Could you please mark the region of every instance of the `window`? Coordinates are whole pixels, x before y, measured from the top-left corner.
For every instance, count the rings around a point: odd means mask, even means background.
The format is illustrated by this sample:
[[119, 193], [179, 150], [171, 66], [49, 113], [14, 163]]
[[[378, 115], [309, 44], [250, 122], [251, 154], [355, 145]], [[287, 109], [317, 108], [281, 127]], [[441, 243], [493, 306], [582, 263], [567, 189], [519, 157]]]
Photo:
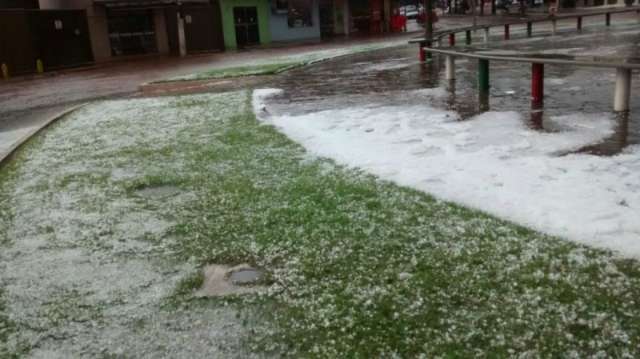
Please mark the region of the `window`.
[[288, 0], [288, 23], [289, 27], [293, 28], [302, 27], [312, 27], [312, 0]]

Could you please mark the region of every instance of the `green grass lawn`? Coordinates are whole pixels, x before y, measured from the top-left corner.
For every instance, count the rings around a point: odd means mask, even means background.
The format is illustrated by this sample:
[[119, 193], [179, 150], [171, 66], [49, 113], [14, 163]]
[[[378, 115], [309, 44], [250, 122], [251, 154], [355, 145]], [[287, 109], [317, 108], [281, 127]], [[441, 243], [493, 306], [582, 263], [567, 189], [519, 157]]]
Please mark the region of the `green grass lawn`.
[[200, 72], [184, 78], [179, 78], [176, 80], [197, 80], [212, 79], [236, 77], [263, 75], [272, 75], [294, 68], [306, 65], [306, 62], [302, 61], [291, 61], [287, 62], [283, 62], [262, 64], [231, 67], [216, 69]]
[[[38, 328], [53, 335], [63, 331], [68, 335], [53, 341], [63, 347], [77, 333], [69, 329], [75, 323], [101, 337], [101, 324], [120, 321], [111, 311], [130, 299], [151, 318], [179, 311], [181, 317], [196, 313], [207, 323], [206, 311], [228, 306], [237, 310], [250, 336], [241, 340], [253, 352], [295, 357], [431, 357], [510, 356], [523, 353], [534, 357], [639, 356], [640, 350], [640, 268], [639, 263], [552, 237], [378, 179], [354, 169], [337, 166], [331, 160], [314, 158], [271, 126], [260, 124], [250, 110], [249, 94], [242, 92], [144, 100], [116, 101], [94, 104], [61, 122], [20, 153], [1, 178], [0, 211], [10, 214], [0, 251], [13, 256], [0, 258], [20, 270], [23, 241], [41, 241], [36, 251], [83, 249], [88, 259], [115, 260], [126, 269], [133, 263], [155, 263], [168, 273], [141, 289], [134, 282], [117, 293], [102, 296], [80, 291], [74, 300], [96, 310], [84, 321], [60, 321], [57, 329]], [[269, 292], [226, 300], [193, 298], [191, 291], [203, 281], [197, 269], [210, 263], [235, 265], [247, 262], [268, 271]], [[22, 297], [18, 289], [30, 288], [18, 278], [11, 283], [1, 281], [8, 306], [0, 306], [0, 326], [10, 314], [16, 331], [0, 332], [0, 340], [34, 338], [28, 320], [50, 318], [50, 314], [30, 315], [12, 309]], [[147, 317], [131, 323], [123, 320], [120, 328], [128, 339], [119, 344], [132, 354], [143, 332], [152, 330]], [[140, 189], [162, 187], [180, 190], [166, 198], [141, 198]], [[166, 286], [171, 286], [154, 300], [135, 300], [151, 288]], [[70, 306], [59, 306], [57, 318], [74, 317]], [[66, 217], [50, 218], [50, 210], [63, 210]], [[40, 288], [40, 293], [55, 296], [57, 292]], [[74, 283], [59, 283], [66, 290]], [[140, 222], [156, 225], [139, 228]], [[32, 306], [45, 305], [31, 299]]]

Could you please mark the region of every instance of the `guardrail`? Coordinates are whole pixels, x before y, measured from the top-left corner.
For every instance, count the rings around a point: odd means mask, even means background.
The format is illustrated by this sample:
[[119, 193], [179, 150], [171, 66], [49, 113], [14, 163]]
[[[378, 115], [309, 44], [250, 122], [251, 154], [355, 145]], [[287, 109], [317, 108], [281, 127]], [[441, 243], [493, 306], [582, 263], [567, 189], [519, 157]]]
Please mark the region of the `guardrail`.
[[[544, 98], [544, 64], [561, 65], [571, 65], [585, 67], [616, 68], [616, 82], [614, 100], [614, 111], [628, 111], [630, 107], [630, 96], [632, 71], [640, 69], [640, 62], [636, 63], [625, 61], [614, 61], [606, 58], [588, 57], [564, 59], [534, 55], [521, 55], [517, 56], [475, 53], [452, 49], [441, 49], [441, 39], [448, 38], [450, 47], [455, 46], [456, 34], [464, 32], [466, 36], [466, 45], [472, 45], [471, 31], [484, 30], [484, 43], [489, 42], [489, 33], [491, 28], [498, 27], [504, 27], [504, 39], [509, 41], [511, 27], [515, 25], [526, 25], [527, 36], [531, 38], [533, 31], [533, 23], [552, 21], [552, 34], [557, 33], [557, 21], [576, 18], [576, 30], [582, 30], [582, 19], [586, 17], [599, 16], [605, 15], [605, 25], [610, 27], [612, 14], [635, 12], [640, 16], [640, 7], [635, 7], [617, 10], [563, 15], [539, 19], [531, 19], [506, 23], [498, 25], [480, 25], [453, 29], [436, 33], [431, 40], [423, 38], [410, 40], [410, 43], [419, 43], [419, 57], [421, 62], [425, 61], [434, 53], [445, 55], [445, 69], [446, 79], [455, 80], [455, 57], [464, 57], [478, 60], [478, 87], [480, 92], [484, 94], [488, 93], [490, 85], [489, 68], [489, 61], [523, 62], [532, 64], [531, 93], [532, 106], [537, 108], [542, 106]], [[431, 46], [435, 43], [438, 47]]]

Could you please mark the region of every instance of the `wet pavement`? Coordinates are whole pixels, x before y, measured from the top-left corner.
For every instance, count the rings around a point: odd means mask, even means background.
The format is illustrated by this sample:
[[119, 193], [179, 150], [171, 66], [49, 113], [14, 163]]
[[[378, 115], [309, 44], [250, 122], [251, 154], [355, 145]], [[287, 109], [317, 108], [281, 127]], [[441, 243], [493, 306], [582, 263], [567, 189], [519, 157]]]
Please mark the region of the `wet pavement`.
[[[284, 47], [277, 47], [200, 55], [181, 58], [162, 56], [134, 58], [90, 68], [75, 69], [58, 73], [48, 73], [42, 76], [31, 76], [13, 79], [9, 81], [0, 80], [0, 161], [27, 135], [42, 127], [50, 120], [52, 115], [84, 103], [102, 99], [166, 94], [161, 91], [154, 93], [140, 93], [140, 84], [185, 75], [218, 68], [245, 65], [273, 59], [280, 59], [288, 55], [303, 54], [364, 44], [370, 44], [394, 40], [403, 43], [416, 34], [403, 33], [390, 36], [348, 39], [339, 39], [329, 42], [291, 45]], [[190, 92], [223, 91], [233, 90], [252, 82], [246, 79], [240, 79], [228, 84], [205, 86], [195, 86]]]
[[[491, 62], [491, 88], [488, 96], [480, 96], [477, 86], [477, 60], [456, 59], [456, 81], [445, 80], [443, 56], [434, 55], [433, 63], [422, 64], [417, 61], [416, 45], [355, 55], [292, 71], [275, 79], [270, 85], [284, 90], [284, 95], [271, 99], [269, 109], [275, 113], [298, 115], [304, 113], [357, 106], [373, 107], [391, 105], [405, 105], [428, 104], [433, 107], [457, 111], [464, 121], [484, 111], [516, 111], [525, 115], [529, 127], [542, 131], [562, 131], [550, 118], [559, 115], [583, 113], [608, 115], [612, 112], [615, 69], [590, 68], [567, 65], [546, 65], [545, 70], [545, 100], [543, 109], [532, 109], [530, 101], [530, 64], [521, 63]], [[608, 28], [601, 26], [586, 29], [578, 35], [574, 32], [548, 37], [492, 42], [484, 50], [496, 49], [569, 55], [586, 54], [613, 57], [638, 55], [640, 48], [640, 27], [635, 24]], [[640, 93], [640, 82], [634, 81], [632, 85], [632, 108], [628, 114], [617, 115], [618, 121], [615, 134], [600, 144], [582, 150], [593, 153], [609, 155], [617, 153], [630, 144], [640, 144], [640, 101], [633, 101], [634, 94]]]

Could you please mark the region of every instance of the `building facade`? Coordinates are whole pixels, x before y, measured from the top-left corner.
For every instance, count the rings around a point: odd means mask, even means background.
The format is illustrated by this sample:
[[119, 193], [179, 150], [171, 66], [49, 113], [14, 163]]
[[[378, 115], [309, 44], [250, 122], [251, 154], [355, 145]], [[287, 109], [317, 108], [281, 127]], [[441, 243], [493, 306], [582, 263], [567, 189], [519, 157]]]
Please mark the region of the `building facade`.
[[392, 0], [0, 0], [0, 63], [10, 67], [12, 73], [24, 73], [38, 71], [41, 62], [46, 70], [114, 60], [143, 55], [181, 55], [237, 49], [281, 43], [318, 41], [335, 36], [356, 36], [360, 34], [375, 34], [388, 31]]
[[152, 54], [179, 54], [223, 50], [222, 24], [218, 4], [209, 0], [186, 0], [179, 2], [175, 0], [40, 0], [40, 8], [44, 10], [51, 9], [80, 9], [86, 11], [95, 61], [105, 61], [124, 56]]

